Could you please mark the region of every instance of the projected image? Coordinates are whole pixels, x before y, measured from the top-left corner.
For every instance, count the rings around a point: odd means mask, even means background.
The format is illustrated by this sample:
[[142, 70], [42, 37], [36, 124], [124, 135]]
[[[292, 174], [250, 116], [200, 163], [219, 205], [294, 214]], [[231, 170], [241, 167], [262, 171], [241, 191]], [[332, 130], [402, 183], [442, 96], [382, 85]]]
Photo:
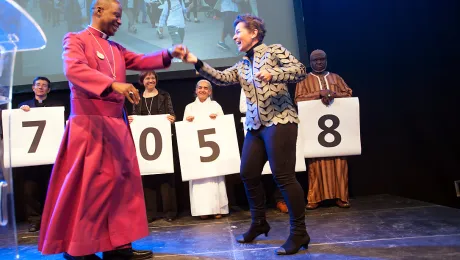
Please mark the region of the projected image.
[[[241, 55], [232, 39], [234, 33], [233, 22], [238, 13], [248, 13], [260, 16], [265, 20], [268, 27], [270, 23], [279, 24], [278, 18], [283, 17], [294, 20], [291, 1], [263, 0], [120, 0], [123, 7], [122, 24], [116, 35], [110, 38], [135, 52], [146, 53], [166, 48], [174, 44], [183, 43], [199, 57], [204, 60], [216, 60], [221, 62], [215, 65], [225, 66], [232, 65]], [[62, 40], [64, 35], [70, 31], [74, 32], [84, 30], [90, 22], [91, 12], [90, 7], [92, 0], [21, 0], [16, 1], [25, 8], [43, 29], [48, 39], [47, 47], [40, 51], [22, 54], [19, 59], [19, 73], [15, 77], [15, 84], [28, 84], [30, 80], [37, 75], [49, 76], [53, 81], [60, 81], [65, 80], [62, 74]], [[282, 23], [280, 29], [268, 28], [269, 34], [271, 29], [278, 37], [276, 43], [287, 44], [283, 41], [296, 41], [296, 36], [293, 40]], [[275, 8], [276, 5], [284, 6], [292, 13], [274, 15], [270, 9], [274, 9], [282, 13], [283, 8]], [[171, 70], [191, 69], [185, 64], [173, 64]], [[295, 35], [295, 24], [292, 29]]]

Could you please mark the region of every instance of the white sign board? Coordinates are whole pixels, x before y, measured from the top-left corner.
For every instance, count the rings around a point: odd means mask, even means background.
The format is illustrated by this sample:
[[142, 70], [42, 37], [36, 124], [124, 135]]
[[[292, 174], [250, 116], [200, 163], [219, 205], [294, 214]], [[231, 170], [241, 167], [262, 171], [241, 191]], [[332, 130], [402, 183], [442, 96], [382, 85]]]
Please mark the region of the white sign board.
[[225, 175], [239, 173], [240, 169], [240, 156], [236, 131], [233, 115], [218, 116], [215, 120], [209, 119], [204, 119], [199, 121], [193, 122], [184, 121], [176, 123], [176, 130], [178, 147], [182, 176], [182, 180], [185, 181]]
[[171, 123], [167, 119], [167, 114], [162, 115], [133, 116], [133, 121], [130, 125], [136, 149], [141, 175], [146, 175], [170, 173], [174, 173], [173, 152], [172, 148]]
[[[306, 165], [304, 157], [303, 145], [303, 141], [301, 132], [299, 127], [298, 132], [298, 134], [296, 144], [296, 160], [295, 171], [297, 172], [301, 172], [306, 171]], [[262, 174], [272, 174], [271, 168], [268, 161], [267, 161], [264, 166], [263, 171], [262, 169]], [[245, 125], [245, 119], [242, 119], [244, 130], [244, 131], [245, 137], [247, 132]]]
[[[11, 167], [18, 167], [38, 165], [54, 164], [65, 129], [64, 118], [64, 107], [42, 107], [38, 108], [32, 108], [27, 112], [20, 109], [11, 109], [11, 116], [8, 110], [2, 110], [2, 122], [4, 141], [4, 164], [6, 168], [10, 167], [10, 154], [11, 156]], [[9, 134], [11, 126], [11, 137]], [[11, 143], [11, 154], [9, 153]]]
[[357, 155], [361, 154], [360, 128], [359, 111], [359, 101], [356, 96], [351, 98], [336, 98], [330, 106], [326, 106], [319, 100], [298, 102], [300, 123], [300, 127], [304, 140], [304, 156], [307, 158], [328, 157]]

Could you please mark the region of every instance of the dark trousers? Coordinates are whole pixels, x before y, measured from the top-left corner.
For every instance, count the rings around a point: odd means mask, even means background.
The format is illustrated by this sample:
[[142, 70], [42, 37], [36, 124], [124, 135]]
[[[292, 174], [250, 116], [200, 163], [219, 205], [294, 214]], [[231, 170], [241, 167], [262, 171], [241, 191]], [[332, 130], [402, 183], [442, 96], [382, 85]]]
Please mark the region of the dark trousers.
[[161, 196], [163, 210], [161, 215], [166, 218], [175, 218], [177, 215], [177, 205], [175, 183], [175, 178], [174, 174], [160, 174], [156, 175], [146, 175], [142, 176], [144, 195], [146, 204], [147, 218], [157, 218], [161, 217], [159, 213], [157, 200], [157, 196]]
[[275, 202], [276, 203], [282, 201], [284, 201], [283, 195], [281, 193], [280, 189], [277, 187], [276, 187], [274, 192], [273, 195]]
[[193, 4], [192, 9], [191, 7], [188, 13], [187, 11], [187, 18], [190, 18], [190, 12], [193, 12], [194, 18], [197, 18], [197, 14], [199, 7], [198, 0], [191, 0], [191, 3], [190, 1], [189, 8], [191, 4], [192, 6]]
[[274, 179], [282, 194], [289, 210], [291, 233], [303, 235], [306, 231], [305, 220], [305, 209], [304, 192], [295, 175], [296, 148], [297, 132], [298, 124], [289, 123], [283, 124], [273, 125], [269, 127], [262, 127], [257, 130], [251, 130], [247, 132], [244, 143], [241, 160], [241, 167], [240, 171], [242, 180], [244, 184], [250, 208], [252, 220], [256, 220], [265, 219], [265, 196], [263, 186], [261, 180], [261, 173], [267, 158], [272, 170]]
[[155, 23], [158, 23], [161, 15], [161, 11], [158, 7], [159, 5], [155, 3], [151, 3], [153, 4], [147, 4], [147, 13], [149, 17], [151, 23], [153, 27], [155, 27]]
[[46, 194], [53, 165], [40, 165], [42, 166], [21, 167], [13, 169], [15, 185], [17, 189], [17, 194], [23, 196], [16, 196], [19, 200], [17, 205], [23, 207], [28, 222], [32, 224], [39, 224], [43, 210]]
[[172, 40], [172, 45], [182, 44], [184, 40], [185, 34], [185, 30], [186, 29], [173, 26], [168, 26], [168, 32]]

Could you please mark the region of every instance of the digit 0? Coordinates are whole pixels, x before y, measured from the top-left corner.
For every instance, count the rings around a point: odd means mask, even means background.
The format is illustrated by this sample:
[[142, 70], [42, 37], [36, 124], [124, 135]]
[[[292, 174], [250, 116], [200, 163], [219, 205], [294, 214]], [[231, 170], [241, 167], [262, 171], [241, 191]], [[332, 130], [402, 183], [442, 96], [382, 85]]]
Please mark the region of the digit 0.
[[[161, 154], [162, 150], [162, 139], [161, 134], [158, 129], [149, 127], [143, 130], [140, 136], [139, 145], [140, 145], [139, 149], [142, 157], [146, 160], [148, 161], [152, 161], [158, 159]], [[155, 141], [155, 150], [153, 154], [149, 154], [147, 150], [147, 138], [148, 134], [153, 134]]]

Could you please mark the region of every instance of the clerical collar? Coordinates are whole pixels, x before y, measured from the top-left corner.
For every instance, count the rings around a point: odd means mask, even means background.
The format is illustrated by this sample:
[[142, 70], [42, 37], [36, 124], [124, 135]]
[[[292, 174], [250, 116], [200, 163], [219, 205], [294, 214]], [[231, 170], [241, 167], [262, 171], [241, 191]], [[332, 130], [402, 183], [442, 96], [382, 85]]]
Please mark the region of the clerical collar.
[[246, 52], [246, 56], [251, 59], [252, 59], [252, 58], [254, 54], [254, 50], [256, 47], [261, 45], [262, 43], [263, 42], [259, 41]]
[[46, 99], [48, 97], [46, 97], [43, 99], [37, 99], [37, 97], [35, 97], [36, 102], [41, 103], [43, 103]]
[[103, 32], [95, 28], [90, 25], [89, 26], [88, 24], [87, 29], [91, 30], [93, 34], [102, 38], [106, 40], [110, 37], [109, 36]]

